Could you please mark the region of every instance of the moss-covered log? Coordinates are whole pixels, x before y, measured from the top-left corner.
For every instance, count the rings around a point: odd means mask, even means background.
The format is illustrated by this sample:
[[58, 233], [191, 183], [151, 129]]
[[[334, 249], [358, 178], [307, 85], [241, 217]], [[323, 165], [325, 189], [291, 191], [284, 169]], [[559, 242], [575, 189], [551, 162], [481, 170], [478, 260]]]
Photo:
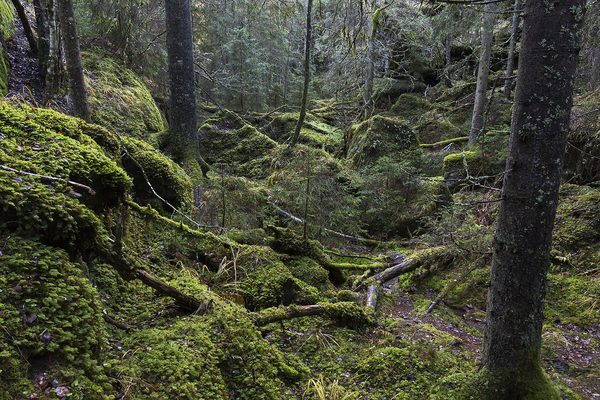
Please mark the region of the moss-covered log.
[[263, 310], [259, 312], [249, 314], [250, 318], [256, 326], [264, 326], [272, 323], [301, 317], [319, 315], [325, 315], [331, 318], [337, 319], [342, 323], [349, 325], [373, 324], [374, 320], [372, 314], [368, 309], [354, 302], [341, 302], [337, 303], [322, 303], [314, 305], [302, 306], [276, 307]]

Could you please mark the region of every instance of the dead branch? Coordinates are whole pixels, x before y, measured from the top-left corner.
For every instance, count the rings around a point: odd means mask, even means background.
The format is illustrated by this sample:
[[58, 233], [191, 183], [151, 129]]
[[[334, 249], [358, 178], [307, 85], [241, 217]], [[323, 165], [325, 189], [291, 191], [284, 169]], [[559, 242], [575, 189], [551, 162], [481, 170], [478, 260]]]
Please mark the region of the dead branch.
[[0, 169], [1, 168], [7, 171], [13, 172], [21, 175], [32, 176], [40, 179], [44, 181], [57, 182], [66, 184], [84, 189], [91, 195], [95, 195], [95, 191], [88, 186], [61, 178], [42, 175], [27, 172], [8, 167], [9, 166], [0, 165]]

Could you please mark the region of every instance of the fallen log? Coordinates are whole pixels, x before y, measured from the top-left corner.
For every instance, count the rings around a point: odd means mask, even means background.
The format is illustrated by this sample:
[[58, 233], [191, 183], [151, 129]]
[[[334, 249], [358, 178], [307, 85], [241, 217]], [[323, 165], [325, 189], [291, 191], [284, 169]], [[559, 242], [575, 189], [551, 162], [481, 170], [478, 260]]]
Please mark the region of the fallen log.
[[371, 311], [361, 305], [354, 302], [340, 302], [336, 303], [322, 303], [314, 305], [300, 306], [275, 307], [262, 310], [258, 312], [250, 313], [249, 317], [256, 326], [264, 326], [272, 323], [301, 317], [319, 315], [325, 315], [330, 318], [338, 319], [342, 323], [348, 325], [374, 324], [375, 322]]

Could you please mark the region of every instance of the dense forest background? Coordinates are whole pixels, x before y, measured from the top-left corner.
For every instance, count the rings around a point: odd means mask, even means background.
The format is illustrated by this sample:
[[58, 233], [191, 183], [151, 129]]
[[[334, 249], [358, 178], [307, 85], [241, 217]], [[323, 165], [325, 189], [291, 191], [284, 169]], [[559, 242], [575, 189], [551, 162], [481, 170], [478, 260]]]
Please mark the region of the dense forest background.
[[[491, 263], [510, 136], [522, 30], [522, 2], [469, 2], [236, 0], [191, 2], [195, 86], [200, 160], [182, 156], [181, 143], [169, 128], [173, 118], [164, 1], [0, 0], [0, 33], [2, 40], [0, 133], [0, 399], [218, 399], [450, 399], [484, 398], [486, 377], [480, 374]], [[600, 396], [600, 269], [600, 161], [600, 48], [597, 35], [600, 6], [589, 0], [583, 27], [568, 141], [552, 244], [539, 360], [551, 393], [537, 387], [522, 389], [521, 398], [586, 399]], [[90, 119], [73, 118], [79, 101], [70, 85], [71, 52], [65, 40], [63, 9], [71, 3], [74, 11]], [[301, 111], [305, 82], [309, 82], [305, 117]]]

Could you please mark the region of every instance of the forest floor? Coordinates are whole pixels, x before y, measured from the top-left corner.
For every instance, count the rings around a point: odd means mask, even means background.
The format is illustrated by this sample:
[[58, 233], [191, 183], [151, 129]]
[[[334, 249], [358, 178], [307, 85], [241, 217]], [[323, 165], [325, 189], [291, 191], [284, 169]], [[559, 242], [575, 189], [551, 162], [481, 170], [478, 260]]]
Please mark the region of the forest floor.
[[[409, 340], [435, 343], [435, 333], [417, 327], [429, 325], [452, 336], [456, 339], [448, 344], [469, 357], [480, 358], [483, 340], [484, 311], [472, 305], [456, 308], [448, 306], [443, 301], [428, 315], [416, 314], [418, 307], [414, 306], [417, 299], [435, 299], [438, 293], [434, 290], [424, 287], [407, 292], [397, 289], [387, 289], [382, 301], [378, 308], [378, 318], [383, 319], [395, 319], [417, 328], [408, 330]], [[600, 361], [600, 325], [581, 327], [570, 324], [563, 324], [557, 317], [551, 325], [552, 329], [544, 329], [543, 338], [550, 344], [550, 350], [543, 357], [543, 366], [550, 375], [559, 376], [562, 383], [576, 392], [590, 399], [600, 399], [600, 377], [597, 372]], [[19, 22], [17, 21], [17, 35], [8, 41], [8, 52], [10, 64], [8, 97], [16, 98], [35, 106], [42, 106], [44, 97], [44, 84], [39, 74], [37, 60], [30, 51]], [[372, 340], [373, 331], [366, 330], [361, 332], [365, 341]], [[63, 112], [63, 107], [56, 102], [56, 108]]]

